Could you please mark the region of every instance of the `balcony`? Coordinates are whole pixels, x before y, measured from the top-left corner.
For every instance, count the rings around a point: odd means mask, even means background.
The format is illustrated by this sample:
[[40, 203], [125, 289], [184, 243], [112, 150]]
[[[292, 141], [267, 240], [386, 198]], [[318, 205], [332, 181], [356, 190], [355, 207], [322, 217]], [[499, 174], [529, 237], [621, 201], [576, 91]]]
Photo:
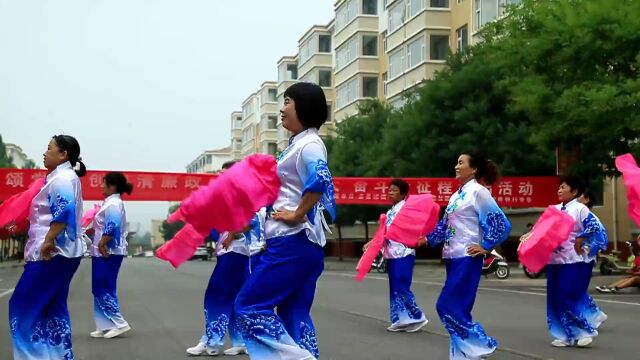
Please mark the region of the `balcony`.
[[407, 21], [401, 26], [393, 32], [387, 35], [387, 52], [391, 52], [397, 47], [401, 45], [406, 41], [410, 39], [417, 34], [425, 30], [451, 30], [451, 13], [449, 9], [437, 9], [429, 8], [422, 11], [412, 18]]
[[354, 33], [362, 31], [369, 32], [378, 32], [378, 15], [359, 15], [350, 23], [344, 28], [338, 32], [334, 36], [334, 49], [336, 49], [351, 37]]

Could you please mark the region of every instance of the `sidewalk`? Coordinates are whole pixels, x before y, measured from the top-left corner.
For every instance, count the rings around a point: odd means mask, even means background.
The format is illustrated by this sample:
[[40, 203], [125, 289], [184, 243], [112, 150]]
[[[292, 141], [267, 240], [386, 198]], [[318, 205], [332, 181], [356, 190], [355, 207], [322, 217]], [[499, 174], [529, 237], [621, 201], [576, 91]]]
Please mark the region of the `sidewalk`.
[[17, 260], [6, 260], [4, 261], [0, 261], [0, 269], [18, 268], [24, 266], [24, 262], [22, 261], [18, 262]]

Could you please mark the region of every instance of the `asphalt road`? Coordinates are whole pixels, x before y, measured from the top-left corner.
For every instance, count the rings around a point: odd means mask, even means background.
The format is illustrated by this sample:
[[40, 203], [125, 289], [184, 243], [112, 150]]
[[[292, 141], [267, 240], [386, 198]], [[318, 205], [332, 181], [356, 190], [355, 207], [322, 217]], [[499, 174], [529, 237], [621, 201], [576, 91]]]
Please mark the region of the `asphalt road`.
[[[203, 329], [202, 296], [215, 262], [191, 261], [178, 270], [173, 270], [168, 264], [152, 258], [129, 258], [123, 263], [119, 290], [123, 313], [134, 329], [120, 339], [92, 339], [88, 335], [94, 328], [90, 262], [84, 261], [74, 278], [69, 300], [73, 329], [73, 342], [76, 359], [86, 360], [182, 359], [187, 357], [184, 349], [197, 343]], [[444, 269], [439, 266], [416, 266], [413, 288], [419, 303], [430, 321], [423, 331], [414, 334], [385, 332], [388, 322], [388, 295], [386, 275], [373, 273], [363, 282], [357, 284], [353, 279], [352, 263], [327, 262], [326, 270], [319, 283], [313, 311], [322, 359], [448, 359], [448, 337], [435, 312], [435, 303], [444, 279]], [[474, 318], [483, 324], [487, 332], [499, 341], [500, 349], [491, 359], [640, 359], [638, 336], [640, 329], [640, 293], [637, 289], [614, 295], [593, 295], [609, 317], [590, 349], [559, 349], [551, 347], [546, 327], [545, 303], [545, 279], [530, 280], [520, 275], [517, 269], [512, 269], [514, 276], [507, 280], [483, 279], [474, 310]], [[0, 359], [12, 359], [11, 342], [7, 321], [8, 299], [23, 269], [0, 265], [0, 318]], [[595, 277], [593, 283], [600, 284], [609, 282], [617, 277]]]

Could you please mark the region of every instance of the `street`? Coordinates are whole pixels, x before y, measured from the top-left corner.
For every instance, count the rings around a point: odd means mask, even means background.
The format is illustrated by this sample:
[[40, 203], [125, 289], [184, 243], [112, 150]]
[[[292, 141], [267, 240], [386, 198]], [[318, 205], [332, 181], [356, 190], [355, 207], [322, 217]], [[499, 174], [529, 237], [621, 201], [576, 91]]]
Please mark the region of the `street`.
[[[178, 270], [154, 258], [125, 258], [120, 276], [119, 291], [123, 314], [134, 329], [122, 337], [110, 340], [89, 338], [88, 333], [94, 329], [90, 262], [85, 259], [73, 280], [69, 301], [73, 330], [73, 345], [76, 359], [132, 359], [187, 359], [185, 349], [196, 344], [203, 331], [202, 297], [215, 261], [191, 261]], [[417, 300], [430, 322], [421, 333], [386, 333], [388, 322], [388, 295], [386, 275], [373, 272], [361, 283], [354, 282], [350, 264], [328, 261], [326, 270], [319, 281], [313, 312], [322, 359], [448, 359], [448, 337], [435, 312], [435, 303], [444, 279], [444, 269], [440, 266], [416, 266], [413, 288]], [[523, 277], [518, 269], [512, 268], [513, 276], [505, 281], [494, 278], [482, 279], [473, 317], [484, 325], [487, 332], [499, 341], [499, 350], [491, 359], [639, 359], [637, 333], [640, 320], [640, 292], [633, 290], [615, 295], [594, 294], [597, 303], [610, 316], [590, 349], [559, 349], [551, 347], [546, 327], [544, 279], [531, 280]], [[0, 350], [0, 359], [12, 359], [11, 344], [7, 320], [8, 302], [12, 290], [22, 271], [20, 267], [0, 267]], [[591, 282], [600, 285], [619, 277], [597, 277]]]

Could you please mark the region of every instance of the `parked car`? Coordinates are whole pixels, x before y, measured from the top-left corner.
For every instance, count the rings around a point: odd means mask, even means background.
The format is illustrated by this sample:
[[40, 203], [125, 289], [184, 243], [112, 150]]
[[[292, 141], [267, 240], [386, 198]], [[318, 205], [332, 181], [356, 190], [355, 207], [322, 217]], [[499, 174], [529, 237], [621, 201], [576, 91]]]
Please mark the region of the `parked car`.
[[154, 256], [154, 252], [149, 250], [147, 251], [141, 251], [133, 254], [132, 256], [135, 257], [152, 257]]
[[210, 252], [206, 246], [198, 246], [195, 253], [194, 254], [190, 259], [190, 260], [194, 260], [198, 259], [203, 260], [209, 260], [210, 256]]

